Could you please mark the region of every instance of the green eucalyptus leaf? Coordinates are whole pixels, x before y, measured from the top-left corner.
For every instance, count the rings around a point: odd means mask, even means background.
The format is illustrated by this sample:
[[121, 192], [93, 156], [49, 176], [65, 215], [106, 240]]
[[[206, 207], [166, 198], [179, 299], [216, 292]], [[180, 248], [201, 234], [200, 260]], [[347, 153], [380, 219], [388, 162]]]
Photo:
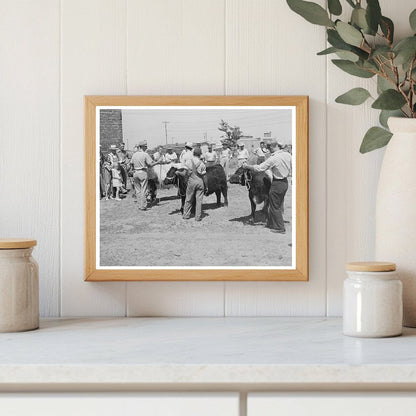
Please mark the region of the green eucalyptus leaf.
[[368, 69], [375, 71], [379, 71], [379, 67], [375, 60], [369, 59], [371, 60], [365, 60], [363, 63], [363, 68]]
[[399, 109], [405, 105], [406, 101], [402, 94], [397, 91], [393, 89], [387, 89], [381, 93], [377, 99], [376, 99], [372, 105], [372, 107], [376, 109], [387, 110], [395, 110]]
[[394, 47], [394, 51], [396, 55], [394, 59], [394, 64], [398, 66], [402, 65], [405, 67], [409, 65], [413, 58], [416, 54], [416, 36], [411, 36], [413, 37], [408, 37], [402, 40]]
[[367, 132], [364, 137], [360, 147], [360, 153], [364, 154], [365, 153], [381, 148], [387, 145], [390, 140], [392, 136], [392, 133], [380, 127], [371, 127]]
[[366, 89], [362, 88], [354, 88], [352, 89], [346, 93], [339, 96], [334, 100], [338, 103], [339, 103], [351, 105], [359, 105], [363, 103], [371, 96], [370, 94]]
[[382, 45], [380, 46], [376, 46], [376, 47], [372, 52], [372, 57], [381, 56], [383, 56], [389, 59], [392, 51], [390, 47]]
[[359, 47], [360, 47], [363, 41], [363, 38], [362, 33], [351, 25], [341, 21], [336, 22], [336, 29], [342, 40], [347, 43], [354, 46]]
[[334, 15], [339, 16], [342, 12], [342, 8], [341, 4], [339, 0], [328, 0], [328, 8], [330, 13]]
[[382, 77], [378, 76], [377, 77], [377, 90], [378, 94], [382, 93], [382, 92], [392, 88], [393, 84], [386, 79]]
[[339, 58], [352, 61], [352, 62], [356, 62], [359, 60], [359, 56], [358, 56], [354, 53], [350, 51], [342, 50], [332, 47], [330, 47], [316, 54], [321, 56], [326, 55], [334, 53], [336, 53]]
[[387, 122], [390, 117], [399, 117], [403, 116], [402, 112], [399, 110], [390, 110], [392, 111], [386, 110], [382, 110], [380, 113], [379, 117], [379, 121], [382, 126], [386, 128], [388, 128], [388, 126]]
[[409, 20], [411, 28], [415, 33], [416, 31], [416, 9], [412, 11], [409, 17]]
[[339, 51], [336, 52], [336, 55], [343, 60], [346, 60], [354, 62], [358, 62], [359, 60], [359, 56], [358, 56], [352, 52], [339, 50]]
[[356, 7], [353, 11], [351, 17], [351, 23], [352, 23], [363, 30], [366, 33], [369, 29], [366, 17], [366, 10], [360, 7]]
[[374, 76], [375, 74], [369, 71], [363, 69], [356, 63], [346, 60], [334, 60], [336, 59], [332, 60], [333, 64], [351, 75], [363, 78], [370, 78]]
[[329, 44], [338, 49], [346, 50], [350, 50], [351, 46], [344, 42], [337, 31], [333, 29], [327, 29], [327, 40]]
[[350, 45], [343, 40], [335, 29], [328, 29], [327, 32], [327, 37], [328, 43], [337, 49], [349, 51], [354, 53], [362, 59], [364, 60], [368, 59], [368, 53], [354, 46]]
[[338, 51], [339, 50], [333, 47], [330, 47], [326, 49], [317, 53], [317, 55], [326, 55], [334, 53]]
[[394, 35], [394, 24], [391, 19], [387, 18], [389, 17], [382, 16], [380, 24], [380, 27], [384, 35], [388, 40], [391, 43], [389, 44], [393, 43]]
[[379, 2], [378, 0], [367, 0], [366, 20], [367, 20], [368, 25], [370, 33], [375, 34], [377, 33], [378, 27], [381, 21], [382, 16], [380, 7]]
[[333, 27], [334, 23], [330, 19], [326, 10], [319, 5], [315, 3], [301, 0], [286, 0], [288, 5], [293, 11], [301, 16], [310, 23], [318, 25]]

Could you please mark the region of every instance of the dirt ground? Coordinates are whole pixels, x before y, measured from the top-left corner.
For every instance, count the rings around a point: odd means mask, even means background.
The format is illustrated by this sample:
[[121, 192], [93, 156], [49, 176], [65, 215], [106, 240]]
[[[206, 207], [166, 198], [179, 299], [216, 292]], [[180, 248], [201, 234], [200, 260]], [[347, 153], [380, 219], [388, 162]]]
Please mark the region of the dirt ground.
[[180, 213], [180, 200], [177, 196], [177, 188], [158, 189], [158, 202], [146, 211], [139, 211], [130, 193], [123, 201], [102, 200], [100, 204], [100, 248], [101, 266], [276, 266], [291, 266], [292, 256], [292, 187], [290, 183], [285, 200], [285, 208], [286, 234], [273, 233], [265, 227], [265, 219], [261, 211], [262, 205], [257, 205], [256, 224], [249, 224], [250, 214], [250, 205], [247, 189], [239, 184], [228, 184], [228, 207], [217, 207], [215, 194], [203, 198], [203, 220], [197, 223], [194, 219], [183, 220]]

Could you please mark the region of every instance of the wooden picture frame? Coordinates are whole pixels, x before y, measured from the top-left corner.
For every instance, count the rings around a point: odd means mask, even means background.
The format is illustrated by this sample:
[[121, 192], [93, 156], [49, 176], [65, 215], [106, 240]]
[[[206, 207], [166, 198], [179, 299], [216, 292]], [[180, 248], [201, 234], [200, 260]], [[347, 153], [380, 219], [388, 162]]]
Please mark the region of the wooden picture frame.
[[[308, 96], [85, 96], [85, 197], [86, 201], [85, 252], [85, 281], [262, 281], [308, 281], [308, 100]], [[103, 128], [100, 119], [101, 110], [117, 108], [130, 109], [139, 111], [144, 108], [157, 110], [167, 106], [173, 110], [179, 109], [201, 109], [214, 110], [240, 107], [248, 110], [271, 110], [290, 109], [293, 119], [292, 137], [293, 161], [293, 177], [292, 184], [294, 190], [292, 200], [296, 202], [292, 210], [294, 221], [292, 227], [292, 267], [254, 267], [192, 267], [145, 267], [102, 266], [97, 261], [100, 255], [97, 239], [99, 233], [100, 219], [96, 209], [105, 203], [100, 200], [100, 185], [99, 150], [98, 141], [104, 137]], [[243, 209], [249, 212], [249, 200]], [[247, 236], [247, 246], [250, 247], [250, 240]], [[165, 130], [161, 130], [161, 137], [164, 137]], [[166, 143], [169, 138], [166, 131]], [[260, 243], [254, 242], [257, 247]], [[258, 226], [259, 230], [264, 228]]]

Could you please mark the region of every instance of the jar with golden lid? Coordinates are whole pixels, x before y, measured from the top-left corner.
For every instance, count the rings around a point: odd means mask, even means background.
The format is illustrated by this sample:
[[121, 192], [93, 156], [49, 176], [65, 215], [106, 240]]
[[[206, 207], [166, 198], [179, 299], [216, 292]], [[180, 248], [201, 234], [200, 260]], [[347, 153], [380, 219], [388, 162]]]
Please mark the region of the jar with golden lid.
[[33, 249], [36, 244], [36, 240], [16, 239], [0, 239], [0, 332], [14, 332], [31, 330], [39, 327], [39, 288], [38, 267], [37, 262], [33, 259], [32, 254]]
[[350, 336], [361, 337], [388, 337], [401, 335], [403, 314], [402, 299], [402, 284], [398, 277], [395, 264], [386, 262], [359, 262], [347, 264], [346, 268], [348, 277], [344, 282], [343, 291], [343, 333]]

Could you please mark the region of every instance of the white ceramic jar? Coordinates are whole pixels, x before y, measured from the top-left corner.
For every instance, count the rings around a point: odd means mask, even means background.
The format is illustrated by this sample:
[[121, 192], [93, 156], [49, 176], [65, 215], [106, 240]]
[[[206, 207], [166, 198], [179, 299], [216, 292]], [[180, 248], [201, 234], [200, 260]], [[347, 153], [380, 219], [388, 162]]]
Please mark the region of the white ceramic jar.
[[347, 269], [348, 278], [344, 281], [343, 296], [343, 333], [348, 336], [361, 337], [388, 337], [401, 335], [402, 331], [403, 310], [402, 303], [402, 284], [397, 275], [395, 263], [375, 262], [363, 262], [359, 263], [348, 263]]
[[0, 332], [14, 332], [31, 330], [39, 327], [39, 294], [38, 265], [31, 255], [33, 248], [36, 244], [36, 240], [28, 240], [14, 239], [0, 240]]

